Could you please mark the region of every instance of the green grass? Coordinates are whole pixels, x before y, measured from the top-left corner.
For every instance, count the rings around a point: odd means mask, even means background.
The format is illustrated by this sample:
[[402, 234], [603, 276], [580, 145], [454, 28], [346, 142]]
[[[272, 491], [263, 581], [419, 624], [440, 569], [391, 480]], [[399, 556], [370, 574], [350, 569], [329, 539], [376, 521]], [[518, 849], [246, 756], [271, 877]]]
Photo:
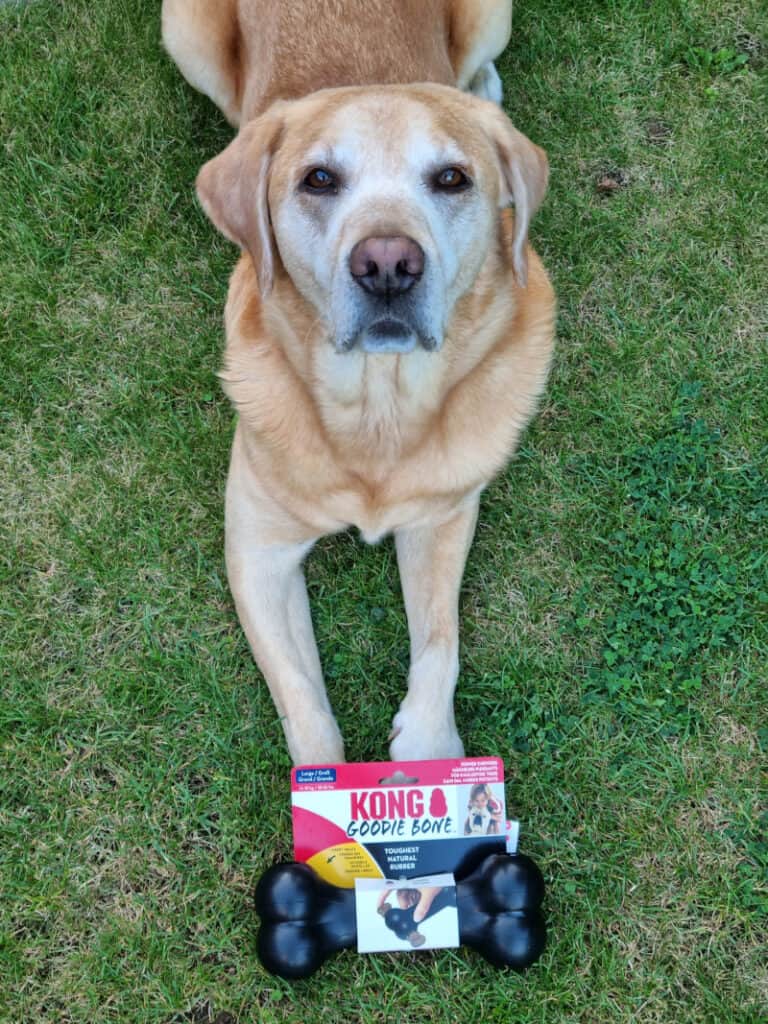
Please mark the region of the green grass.
[[[159, 47], [157, 5], [147, 0], [0, 5], [0, 526], [0, 879], [0, 1021], [4, 1024], [155, 1024], [338, 1021], [755, 1024], [768, 1015], [766, 751], [768, 375], [766, 371], [768, 20], [761, 0], [585, 4], [548, 0], [516, 4], [514, 38], [500, 65], [515, 123], [550, 153], [552, 188], [533, 230], [561, 300], [557, 359], [542, 410], [513, 465], [487, 492], [462, 596], [463, 669], [456, 713], [469, 751], [505, 757], [508, 801], [524, 822], [523, 843], [548, 876], [551, 943], [541, 962], [522, 978], [495, 972], [466, 950], [401, 958], [340, 956], [310, 983], [289, 986], [266, 976], [256, 963], [250, 892], [265, 865], [289, 855], [288, 759], [269, 696], [252, 663], [226, 587], [222, 555], [222, 492], [233, 420], [215, 379], [222, 345], [221, 313], [235, 251], [214, 232], [195, 204], [192, 182], [199, 166], [226, 143], [230, 132], [210, 104], [186, 87]], [[390, 718], [404, 687], [407, 635], [391, 543], [370, 549], [347, 536], [323, 542], [307, 565], [319, 644], [351, 759], [383, 759]]]

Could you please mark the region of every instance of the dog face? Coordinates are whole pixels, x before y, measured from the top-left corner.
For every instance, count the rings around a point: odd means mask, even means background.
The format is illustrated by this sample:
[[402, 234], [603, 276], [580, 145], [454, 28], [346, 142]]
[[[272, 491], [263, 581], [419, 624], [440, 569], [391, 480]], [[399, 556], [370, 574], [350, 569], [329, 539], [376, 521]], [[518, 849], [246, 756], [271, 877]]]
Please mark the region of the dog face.
[[514, 271], [522, 284], [526, 277], [525, 247], [529, 222], [546, 188], [546, 156], [515, 129], [495, 105], [446, 87], [419, 85], [325, 90], [298, 101], [278, 103], [245, 127], [229, 147], [200, 171], [197, 190], [207, 214], [225, 235], [251, 252], [263, 296], [271, 291], [276, 254], [298, 289], [327, 325], [329, 339], [338, 351], [399, 352], [440, 349], [456, 300], [470, 289], [496, 239], [497, 209], [515, 199]]

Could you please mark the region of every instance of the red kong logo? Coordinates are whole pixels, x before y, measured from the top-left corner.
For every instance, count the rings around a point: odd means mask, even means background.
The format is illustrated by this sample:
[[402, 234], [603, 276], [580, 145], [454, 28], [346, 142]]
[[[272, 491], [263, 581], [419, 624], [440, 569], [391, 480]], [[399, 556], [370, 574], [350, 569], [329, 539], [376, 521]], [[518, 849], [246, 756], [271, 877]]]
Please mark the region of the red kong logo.
[[424, 797], [422, 791], [417, 789], [403, 790], [354, 791], [350, 795], [350, 817], [354, 820], [420, 818], [424, 813]]
[[433, 817], [437, 818], [446, 816], [448, 811], [445, 795], [442, 789], [437, 788], [432, 791], [429, 806], [429, 814]]

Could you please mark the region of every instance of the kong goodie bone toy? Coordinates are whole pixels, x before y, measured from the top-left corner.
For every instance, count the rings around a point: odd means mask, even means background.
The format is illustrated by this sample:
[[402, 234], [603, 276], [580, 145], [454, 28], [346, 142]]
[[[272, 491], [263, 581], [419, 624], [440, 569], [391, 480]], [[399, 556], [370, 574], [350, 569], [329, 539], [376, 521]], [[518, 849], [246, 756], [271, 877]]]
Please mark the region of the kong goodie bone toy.
[[[269, 973], [288, 979], [306, 978], [315, 972], [332, 953], [356, 944], [355, 890], [336, 888], [322, 881], [305, 863], [278, 864], [267, 871], [257, 885], [255, 895], [256, 910], [262, 921], [257, 947], [260, 961]], [[456, 886], [460, 939], [463, 944], [473, 947], [494, 966], [523, 970], [539, 959], [546, 941], [546, 926], [540, 909], [544, 894], [543, 878], [537, 865], [525, 855], [496, 854], [487, 857], [475, 871]], [[413, 910], [397, 912], [391, 907], [386, 916], [397, 915], [392, 922], [394, 932], [405, 939], [414, 930]]]

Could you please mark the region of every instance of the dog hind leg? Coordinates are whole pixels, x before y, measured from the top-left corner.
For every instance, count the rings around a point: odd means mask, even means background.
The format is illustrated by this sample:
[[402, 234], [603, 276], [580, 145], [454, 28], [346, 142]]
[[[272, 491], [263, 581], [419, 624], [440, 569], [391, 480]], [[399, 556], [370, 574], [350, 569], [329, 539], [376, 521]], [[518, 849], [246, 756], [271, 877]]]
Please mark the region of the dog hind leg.
[[503, 51], [509, 41], [511, 34], [512, 0], [452, 0], [451, 16], [452, 63], [457, 76], [457, 87], [500, 104], [502, 97], [502, 84], [493, 62]]
[[238, 22], [236, 0], [162, 0], [162, 35], [164, 46], [190, 85], [210, 98], [219, 108], [233, 127], [239, 127], [242, 106], [240, 56], [240, 36]]
[[493, 62], [489, 62], [480, 68], [468, 85], [467, 91], [477, 96], [491, 101], [501, 105], [503, 98], [503, 83]]

